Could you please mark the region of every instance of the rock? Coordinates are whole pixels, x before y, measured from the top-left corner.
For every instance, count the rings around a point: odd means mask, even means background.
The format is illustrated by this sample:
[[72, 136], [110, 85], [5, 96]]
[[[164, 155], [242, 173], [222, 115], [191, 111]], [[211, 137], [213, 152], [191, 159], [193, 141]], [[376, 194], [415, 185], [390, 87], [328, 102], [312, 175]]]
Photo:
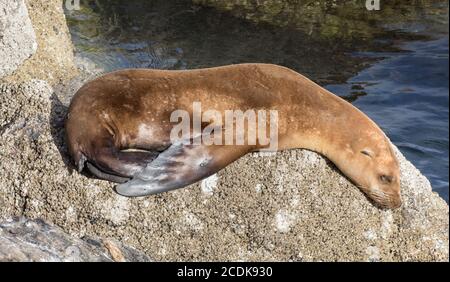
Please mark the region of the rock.
[[[396, 150], [401, 166], [402, 189], [404, 206], [394, 211], [378, 209], [326, 159], [315, 153], [303, 150], [292, 150], [270, 155], [253, 154], [243, 157], [211, 178], [184, 189], [149, 197], [128, 199], [115, 194], [110, 183], [90, 178], [75, 171], [65, 148], [63, 122], [66, 110], [57, 97], [66, 91], [56, 93], [44, 82], [35, 81], [17, 86], [0, 86], [0, 188], [0, 218], [6, 219], [12, 216], [25, 216], [29, 218], [42, 218], [58, 226], [75, 237], [93, 236], [116, 239], [145, 252], [155, 260], [200, 261], [234, 260], [251, 261], [448, 261], [449, 220], [447, 203], [432, 191], [428, 180]], [[120, 255], [115, 254], [116, 259], [121, 259]]]
[[148, 257], [135, 249], [125, 246], [115, 240], [109, 239], [88, 238], [80, 239], [71, 237], [58, 227], [52, 226], [41, 220], [30, 220], [23, 218], [11, 219], [6, 222], [0, 224], [0, 261], [39, 262], [72, 262], [95, 261], [111, 262], [112, 261], [120, 262], [131, 261], [151, 261]]
[[[63, 11], [63, 0], [25, 0], [32, 25], [36, 34], [36, 38], [33, 36], [34, 48], [32, 53], [36, 52], [34, 55], [23, 63], [13, 74], [1, 79], [5, 82], [14, 83], [19, 83], [34, 79], [44, 80], [53, 85], [68, 80], [76, 75], [77, 71], [74, 62], [73, 47]], [[10, 51], [10, 56], [15, 56], [24, 52], [31, 56], [27, 42], [26, 41], [12, 46], [5, 49]], [[17, 40], [23, 37], [22, 32], [17, 29], [10, 35], [12, 40]], [[14, 3], [18, 2], [22, 3], [23, 8], [26, 12], [26, 8], [23, 4], [24, 0], [0, 0], [0, 7], [10, 2]], [[2, 44], [0, 38], [0, 64], [4, 58]], [[0, 24], [3, 20], [2, 9], [0, 8]], [[38, 47], [36, 51], [36, 39]], [[1, 70], [0, 71], [0, 78], [2, 77]]]
[[0, 78], [10, 74], [16, 70], [23, 62], [36, 52], [37, 46], [36, 37], [28, 13], [24, 0], [0, 0]]

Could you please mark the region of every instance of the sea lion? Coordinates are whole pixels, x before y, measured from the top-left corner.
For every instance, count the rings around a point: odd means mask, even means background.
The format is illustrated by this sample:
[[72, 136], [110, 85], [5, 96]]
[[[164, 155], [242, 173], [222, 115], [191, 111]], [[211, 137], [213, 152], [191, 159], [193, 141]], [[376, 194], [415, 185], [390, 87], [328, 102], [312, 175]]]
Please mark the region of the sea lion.
[[302, 148], [318, 152], [330, 160], [371, 199], [384, 208], [396, 208], [401, 205], [399, 167], [391, 145], [384, 133], [371, 119], [349, 103], [296, 72], [281, 66], [266, 64], [240, 64], [206, 69], [173, 71], [165, 70], [133, 69], [121, 70], [104, 75], [84, 85], [72, 99], [66, 123], [66, 128], [69, 151], [80, 171], [86, 166], [97, 177], [120, 183], [116, 188], [117, 193], [127, 196], [143, 196], [184, 187], [211, 175], [247, 153], [266, 148], [260, 144], [228, 145], [210, 145], [179, 142], [172, 142], [170, 136], [174, 124], [170, 122], [171, 113], [179, 109], [185, 109], [192, 115], [194, 102], [201, 102], [203, 108], [223, 112], [229, 109], [262, 109], [278, 111], [278, 150]]

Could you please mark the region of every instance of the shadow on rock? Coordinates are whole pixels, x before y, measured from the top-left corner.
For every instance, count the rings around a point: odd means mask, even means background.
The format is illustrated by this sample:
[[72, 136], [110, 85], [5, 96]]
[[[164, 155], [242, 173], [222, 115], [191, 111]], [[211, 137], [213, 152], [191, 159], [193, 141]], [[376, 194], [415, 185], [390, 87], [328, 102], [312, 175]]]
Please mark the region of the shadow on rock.
[[56, 94], [57, 93], [53, 93], [50, 98], [51, 102], [51, 111], [49, 121], [50, 125], [51, 135], [64, 163], [71, 173], [76, 169], [73, 163], [69, 154], [66, 142], [65, 127], [65, 122], [67, 115], [68, 111], [68, 107], [64, 105]]

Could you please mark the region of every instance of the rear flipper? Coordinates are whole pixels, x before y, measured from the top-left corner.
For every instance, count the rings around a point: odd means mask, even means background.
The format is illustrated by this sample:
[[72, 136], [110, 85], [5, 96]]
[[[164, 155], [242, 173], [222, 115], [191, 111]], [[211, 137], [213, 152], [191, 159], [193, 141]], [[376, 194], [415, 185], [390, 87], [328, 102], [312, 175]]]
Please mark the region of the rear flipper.
[[101, 179], [102, 179], [117, 183], [124, 183], [129, 180], [131, 179], [129, 178], [123, 177], [112, 174], [107, 173], [102, 171], [94, 165], [89, 162], [87, 162], [86, 165], [89, 171], [95, 176]]
[[153, 161], [158, 156], [159, 152], [154, 151], [134, 150], [127, 150], [117, 151], [114, 147], [104, 148], [98, 150], [95, 156], [95, 159], [89, 159], [83, 158], [82, 162], [85, 162], [88, 169], [92, 174], [98, 178], [118, 183], [123, 183], [131, 179], [136, 174], [145, 168], [148, 163]]
[[154, 194], [181, 188], [196, 182], [213, 174], [252, 150], [251, 146], [202, 145], [184, 144], [181, 142], [174, 144], [160, 154], [154, 161], [150, 163], [140, 172], [135, 175], [133, 179], [116, 187], [116, 192], [124, 196], [136, 197]]

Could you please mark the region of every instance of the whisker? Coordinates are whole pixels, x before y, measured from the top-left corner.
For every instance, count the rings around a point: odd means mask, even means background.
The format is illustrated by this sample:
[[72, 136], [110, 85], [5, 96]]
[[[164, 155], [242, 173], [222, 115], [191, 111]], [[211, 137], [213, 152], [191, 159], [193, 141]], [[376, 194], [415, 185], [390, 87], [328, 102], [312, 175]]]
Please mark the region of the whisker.
[[356, 185], [357, 187], [363, 191], [372, 199], [379, 205], [383, 207], [387, 207], [391, 204], [394, 203], [394, 199], [391, 196], [391, 195], [381, 190], [377, 189], [369, 189], [368, 187], [361, 185]]

